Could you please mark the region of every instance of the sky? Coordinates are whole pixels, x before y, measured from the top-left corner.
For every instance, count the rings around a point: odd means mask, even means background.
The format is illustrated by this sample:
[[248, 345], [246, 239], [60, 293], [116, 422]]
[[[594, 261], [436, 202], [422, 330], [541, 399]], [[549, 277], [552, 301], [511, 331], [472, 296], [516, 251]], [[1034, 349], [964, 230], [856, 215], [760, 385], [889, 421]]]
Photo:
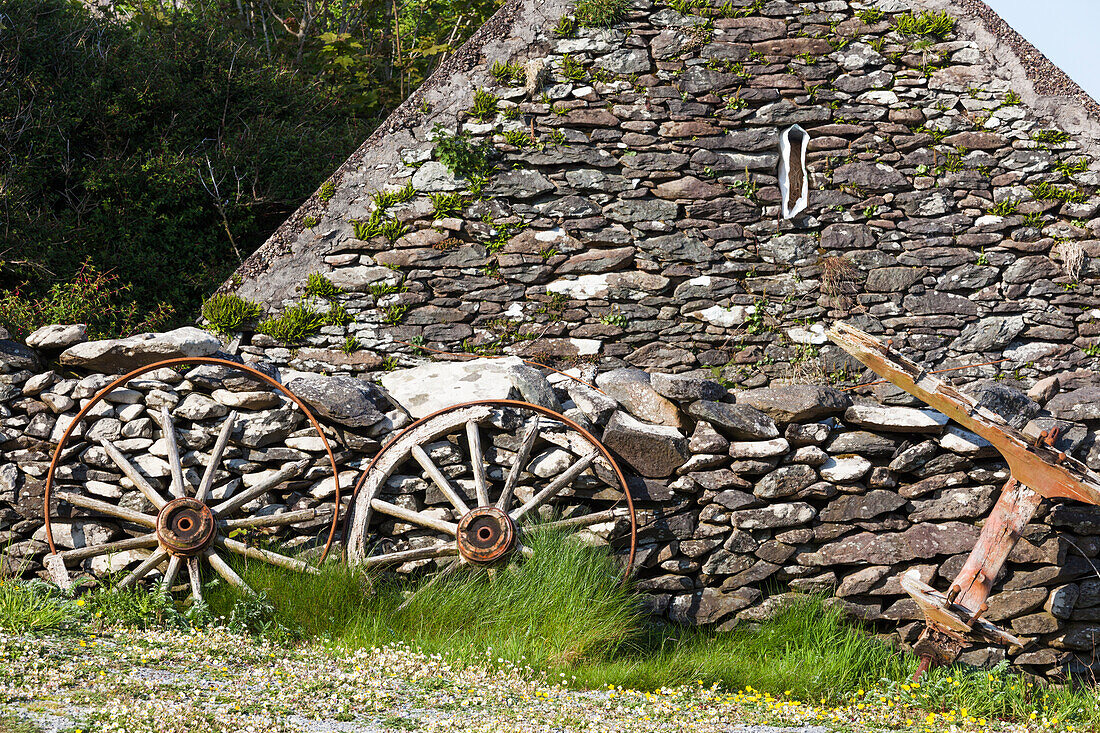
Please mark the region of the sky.
[[1011, 26], [1058, 66], [1096, 100], [1100, 100], [1100, 46], [1095, 38], [1100, 26], [1100, 0], [983, 0]]

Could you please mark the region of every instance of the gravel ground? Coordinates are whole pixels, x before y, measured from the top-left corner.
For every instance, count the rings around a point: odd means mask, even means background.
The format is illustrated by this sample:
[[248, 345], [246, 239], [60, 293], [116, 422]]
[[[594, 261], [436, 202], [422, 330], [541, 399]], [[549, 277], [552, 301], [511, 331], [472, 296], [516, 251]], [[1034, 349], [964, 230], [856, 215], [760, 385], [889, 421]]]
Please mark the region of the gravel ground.
[[487, 656], [485, 665], [455, 668], [440, 659], [400, 646], [344, 653], [309, 645], [290, 648], [270, 645], [217, 630], [199, 632], [107, 630], [100, 634], [33, 637], [0, 637], [0, 712], [32, 721], [45, 731], [157, 733], [386, 731], [401, 730], [448, 731], [734, 731], [746, 733], [913, 730], [930, 731], [1026, 730], [1030, 731], [1071, 730], [1041, 719], [1025, 726], [1002, 726], [968, 716], [965, 711], [946, 711], [929, 717], [908, 707], [902, 694], [868, 692], [839, 707], [822, 707], [748, 690], [732, 693], [697, 685], [648, 693], [616, 688], [596, 691], [573, 690], [522, 667]]

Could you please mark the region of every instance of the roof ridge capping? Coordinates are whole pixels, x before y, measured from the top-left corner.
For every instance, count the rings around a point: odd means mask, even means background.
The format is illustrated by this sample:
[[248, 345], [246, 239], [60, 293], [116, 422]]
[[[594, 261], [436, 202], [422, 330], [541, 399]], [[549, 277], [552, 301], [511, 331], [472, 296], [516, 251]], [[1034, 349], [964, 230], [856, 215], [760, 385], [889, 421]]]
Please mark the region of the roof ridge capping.
[[947, 10], [958, 19], [957, 35], [970, 37], [995, 61], [987, 66], [1010, 85], [1027, 107], [1053, 124], [1080, 138], [1085, 151], [1092, 157], [1100, 151], [1100, 103], [1092, 97], [1063, 70], [1055, 64], [982, 0], [879, 0], [878, 6], [894, 5], [903, 6], [915, 5], [934, 10]]

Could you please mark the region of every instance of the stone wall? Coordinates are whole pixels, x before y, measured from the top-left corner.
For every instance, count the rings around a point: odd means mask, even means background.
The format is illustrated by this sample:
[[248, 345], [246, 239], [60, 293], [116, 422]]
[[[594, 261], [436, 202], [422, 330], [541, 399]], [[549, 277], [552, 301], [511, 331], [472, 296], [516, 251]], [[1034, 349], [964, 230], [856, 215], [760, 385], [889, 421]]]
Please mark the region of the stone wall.
[[[653, 612], [679, 622], [729, 627], [768, 616], [792, 592], [825, 592], [852, 614], [912, 642], [917, 634], [919, 613], [898, 586], [898, 574], [915, 567], [926, 581], [943, 590], [958, 570], [1008, 475], [1004, 464], [988, 444], [897, 390], [880, 385], [842, 392], [831, 387], [802, 385], [734, 391], [703, 377], [619, 368], [596, 376], [599, 392], [563, 375], [526, 369], [494, 392], [463, 397], [522, 397], [559, 405], [564, 414], [591, 428], [620, 457], [638, 504], [637, 584]], [[59, 475], [63, 482], [105, 500], [140, 509], [144, 500], [93, 442], [98, 434], [111, 438], [152, 481], [165, 485], [169, 469], [156, 415], [162, 403], [170, 406], [182, 442], [187, 480], [196, 486], [223, 417], [231, 408], [241, 413], [218, 483], [252, 485], [270, 472], [302, 460], [303, 470], [262, 500], [274, 510], [331, 507], [334, 485], [320, 440], [298, 412], [266, 386], [219, 367], [199, 367], [186, 373], [165, 369], [143, 375], [93, 411], [67, 452]], [[31, 336], [38, 349], [0, 339], [0, 544], [5, 572], [39, 573], [46, 548], [42, 526], [43, 482], [55, 443], [81, 406], [116, 373], [159, 358], [213, 355], [236, 359], [217, 338], [194, 328], [118, 341], [83, 343], [82, 327], [52, 327]], [[1026, 529], [994, 591], [987, 617], [1034, 642], [1011, 658], [1028, 669], [1049, 674], [1093, 665], [1094, 641], [1100, 633], [1100, 577], [1093, 564], [1100, 551], [1100, 507], [1046, 501]], [[365, 380], [301, 373], [248, 359], [305, 398], [322, 420], [336, 454], [344, 500], [358, 473], [390, 435], [407, 423], [415, 386], [439, 399], [432, 382], [391, 371], [385, 380], [393, 390]], [[983, 403], [1029, 433], [1059, 425], [1061, 448], [1100, 469], [1096, 374], [1074, 371], [1035, 385], [1028, 396], [1001, 380], [976, 385]], [[112, 523], [84, 521], [63, 501], [54, 507], [61, 547], [124, 536]], [[291, 547], [314, 546], [328, 533], [325, 519], [285, 527], [274, 539]], [[967, 662], [988, 663], [1003, 657], [1005, 650], [980, 648], [966, 653]], [[113, 555], [109, 566], [116, 570], [140, 561], [141, 551]], [[481, 360], [463, 369], [489, 365], [503, 375], [500, 362]], [[103, 558], [87, 570], [110, 569]]]
[[[242, 333], [242, 350], [300, 368], [370, 371], [409, 361], [411, 341], [451, 351], [511, 352], [559, 364], [579, 361], [673, 372], [709, 368], [730, 386], [753, 387], [793, 380], [825, 383], [859, 369], [822, 337], [824, 323], [843, 316], [871, 333], [889, 336], [906, 355], [935, 367], [977, 365], [954, 374], [964, 382], [1000, 374], [1028, 380], [1093, 365], [1099, 336], [1095, 254], [1100, 251], [1094, 118], [1086, 111], [1062, 125], [1055, 112], [1080, 111], [1076, 102], [1037, 97], [1009, 49], [987, 33], [968, 8], [940, 0], [703, 2], [684, 13], [652, 0], [633, 0], [627, 20], [611, 29], [582, 28], [554, 33], [569, 6], [515, 1], [451, 65], [409, 100], [225, 286], [275, 313], [302, 300], [307, 274], [320, 271], [347, 292], [335, 298], [352, 317], [347, 325], [325, 327], [304, 344], [279, 344], [265, 336]], [[799, 218], [779, 223], [776, 169], [779, 131], [796, 122], [809, 132], [810, 206]], [[485, 179], [465, 180], [449, 171], [432, 133], [436, 125], [491, 149]], [[929, 9], [952, 12], [959, 25], [943, 39], [898, 32], [903, 17]], [[380, 206], [375, 194], [408, 186], [409, 200]], [[348, 356], [340, 350], [351, 335], [362, 348]]]

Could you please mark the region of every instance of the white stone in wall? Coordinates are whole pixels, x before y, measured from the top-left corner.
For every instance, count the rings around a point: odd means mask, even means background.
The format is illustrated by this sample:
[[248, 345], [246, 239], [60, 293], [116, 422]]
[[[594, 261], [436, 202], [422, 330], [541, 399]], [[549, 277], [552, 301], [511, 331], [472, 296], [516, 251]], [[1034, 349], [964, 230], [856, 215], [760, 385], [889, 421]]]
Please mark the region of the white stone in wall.
[[845, 410], [844, 419], [845, 424], [853, 424], [871, 430], [881, 430], [901, 432], [928, 433], [940, 433], [948, 421], [947, 416], [935, 410], [927, 410], [905, 407], [885, 407], [874, 405], [853, 405]]
[[717, 326], [727, 328], [740, 325], [756, 310], [755, 306], [736, 306], [724, 307], [715, 305], [705, 309], [688, 312], [687, 315]]
[[547, 293], [559, 293], [573, 299], [582, 300], [597, 298], [605, 298], [608, 294], [608, 274], [592, 274], [588, 275], [582, 275], [573, 280], [560, 280], [546, 284]]
[[379, 381], [391, 396], [416, 419], [446, 407], [465, 402], [483, 400], [505, 399], [512, 395], [515, 389], [509, 372], [512, 367], [522, 365], [523, 361], [516, 356], [497, 359], [478, 359], [466, 362], [450, 362], [430, 363], [418, 367], [384, 373]]
[[821, 476], [824, 480], [836, 483], [844, 483], [856, 481], [863, 477], [870, 469], [872, 465], [870, 461], [860, 456], [853, 455], [845, 457], [829, 458], [819, 469]]
[[938, 441], [941, 448], [960, 454], [973, 456], [984, 455], [995, 455], [996, 451], [989, 441], [974, 433], [954, 425], [950, 425]]

